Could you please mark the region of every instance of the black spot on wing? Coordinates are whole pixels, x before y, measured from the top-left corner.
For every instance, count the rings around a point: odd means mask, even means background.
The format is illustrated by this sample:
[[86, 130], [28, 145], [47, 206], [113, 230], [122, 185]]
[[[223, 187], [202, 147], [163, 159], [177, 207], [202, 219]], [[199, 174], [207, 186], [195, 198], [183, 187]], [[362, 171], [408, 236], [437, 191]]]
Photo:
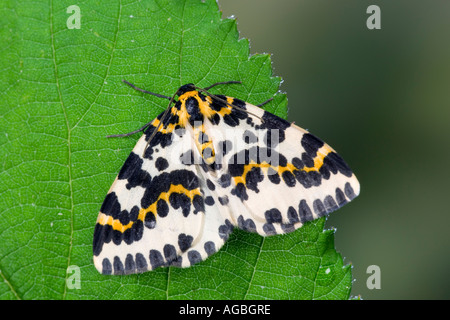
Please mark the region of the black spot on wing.
[[211, 180], [207, 179], [207, 186], [209, 190], [213, 191], [215, 190], [215, 186], [213, 182]]
[[312, 156], [307, 153], [302, 153], [302, 163], [307, 167], [314, 167], [314, 160]]
[[149, 253], [149, 260], [153, 270], [157, 268], [165, 265], [164, 259], [160, 251], [152, 249]]
[[192, 203], [194, 207], [194, 214], [196, 214], [199, 212], [205, 212], [205, 202], [203, 197], [199, 195], [195, 195], [192, 200]]
[[207, 241], [206, 243], [205, 241], [204, 247], [205, 251], [208, 255], [209, 256], [215, 253], [216, 251], [215, 243], [212, 241]]
[[122, 180], [126, 178], [127, 182], [126, 188], [130, 189], [137, 186], [142, 186], [143, 188], [147, 188], [151, 182], [151, 176], [147, 171], [142, 169], [143, 159], [138, 155], [133, 152], [132, 151], [122, 167], [118, 175], [118, 179]]
[[227, 114], [223, 116], [223, 117], [225, 124], [226, 124], [231, 127], [235, 127], [239, 125], [239, 121], [234, 117], [230, 114], [231, 115]]
[[312, 212], [309, 206], [306, 201], [307, 200], [301, 200], [299, 204], [299, 208], [298, 212], [300, 217], [300, 221], [303, 223], [310, 221], [314, 219], [313, 216]]
[[109, 259], [108, 258], [104, 258], [102, 262], [102, 273], [107, 275], [111, 275], [112, 273], [112, 265]]
[[248, 200], [247, 188], [246, 187], [243, 183], [239, 183], [231, 190], [231, 194], [238, 197], [242, 201]]
[[220, 176], [218, 180], [219, 185], [223, 188], [227, 188], [231, 183], [231, 178], [230, 174], [224, 174]]
[[183, 216], [187, 217], [189, 214], [191, 210], [191, 200], [188, 196], [183, 193], [178, 193], [174, 192], [176, 193], [171, 193], [169, 197], [169, 201], [171, 205], [174, 209], [178, 209], [181, 208]]
[[112, 229], [112, 240], [115, 245], [119, 245], [122, 242], [123, 238], [123, 233], [117, 230]]
[[123, 210], [119, 212], [119, 214], [113, 216], [114, 219], [118, 219], [119, 220], [121, 224], [125, 225], [129, 223], [130, 221], [130, 214], [127, 210]]
[[282, 223], [281, 225], [281, 229], [282, 229], [284, 233], [289, 233], [294, 231], [295, 229], [294, 225], [291, 223]]
[[279, 174], [274, 170], [271, 168], [269, 168], [268, 173], [268, 177], [270, 181], [274, 184], [279, 184], [281, 181]]
[[315, 201], [314, 199], [313, 206], [314, 212], [320, 217], [321, 217], [327, 214], [325, 207], [323, 203], [320, 199], [316, 199]]
[[352, 187], [350, 184], [351, 183], [346, 182], [348, 183], [345, 184], [344, 191], [347, 197], [351, 200], [355, 198], [356, 196]]
[[118, 179], [127, 179], [131, 176], [132, 176], [136, 168], [141, 168], [143, 162], [142, 158], [133, 152], [131, 152], [121, 169], [118, 175]]
[[124, 263], [125, 268], [124, 272], [125, 274], [129, 274], [134, 273], [136, 269], [136, 265], [132, 255], [131, 254], [127, 254], [125, 261], [125, 265]]
[[253, 220], [251, 219], [245, 219], [241, 214], [238, 218], [238, 227], [243, 230], [251, 232], [256, 232], [256, 226]]
[[168, 168], [169, 166], [169, 164], [167, 160], [161, 157], [158, 157], [155, 162], [155, 167], [160, 171], [162, 171]]
[[262, 117], [264, 127], [270, 129], [274, 129], [279, 128], [277, 129], [285, 130], [292, 125], [291, 124], [291, 123], [269, 112], [265, 111]]
[[118, 256], [115, 256], [113, 261], [114, 273], [116, 275], [120, 275], [124, 274], [124, 267], [122, 262]]
[[138, 220], [139, 210], [138, 206], [134, 206], [128, 215], [128, 217], [127, 221], [121, 222], [123, 225], [127, 225], [129, 222], [133, 222], [132, 227], [124, 231], [123, 235], [123, 239], [127, 244], [131, 244], [135, 241], [139, 241], [142, 237], [143, 231], [143, 224], [141, 220]]
[[[245, 109], [245, 103], [241, 100], [237, 99], [233, 99], [232, 104], [234, 106], [230, 107], [229, 105], [223, 102], [213, 98], [212, 100], [211, 108], [216, 111], [219, 111], [223, 108], [229, 109], [231, 108], [231, 112], [228, 114], [224, 114], [223, 120], [228, 126], [233, 127], [237, 127], [240, 123], [241, 120], [248, 118], [248, 114], [240, 109]], [[226, 101], [227, 97], [222, 95], [218, 95], [219, 98]]]
[[145, 217], [144, 222], [144, 226], [150, 229], [151, 229], [155, 228], [156, 224], [156, 218], [153, 212], [148, 212]]
[[182, 259], [181, 257], [177, 255], [177, 253], [176, 249], [173, 245], [167, 244], [166, 244], [163, 249], [164, 256], [168, 265], [177, 266], [181, 267]]
[[242, 100], [235, 98], [233, 98], [232, 105], [245, 110], [246, 108], [246, 103]]
[[158, 216], [162, 217], [166, 217], [169, 212], [169, 207], [167, 203], [164, 199], [159, 199], [156, 206]]
[[133, 206], [133, 207], [130, 212], [129, 215], [129, 220], [126, 221], [130, 221], [134, 222], [137, 221], [139, 215], [139, 211], [140, 211], [138, 206]]
[[343, 159], [337, 153], [333, 152], [332, 152], [328, 154], [324, 160], [324, 162], [329, 160], [329, 161], [335, 165], [336, 169], [344, 175], [348, 177], [351, 177], [353, 173], [349, 167]]
[[193, 238], [192, 236], [181, 233], [178, 237], [178, 245], [181, 251], [184, 252], [190, 248], [192, 244]]
[[291, 232], [295, 230], [294, 223], [300, 222], [297, 212], [293, 207], [289, 207], [287, 215], [289, 222], [287, 223], [283, 223], [282, 216], [281, 212], [277, 209], [273, 208], [265, 212], [266, 223], [263, 226], [263, 231], [268, 235], [274, 235], [278, 233], [275, 227], [275, 223], [280, 226], [283, 233]]
[[133, 238], [133, 241], [138, 241], [142, 238], [144, 227], [144, 223], [140, 220], [136, 220], [131, 229], [132, 230], [131, 234]]
[[285, 182], [287, 186], [292, 187], [294, 187], [296, 183], [296, 180], [292, 172], [285, 170], [282, 174], [283, 181]]
[[104, 226], [97, 223], [95, 226], [94, 230], [93, 243], [93, 253], [96, 257], [97, 256], [101, 253], [103, 246], [104, 243], [107, 243], [111, 240], [106, 237], [110, 236], [109, 237], [111, 236], [111, 232], [105, 230], [107, 226]]
[[325, 158], [322, 166], [320, 167], [319, 172], [321, 176], [322, 179], [328, 180], [331, 176], [330, 169], [330, 165], [328, 159], [329, 158]]
[[254, 191], [259, 193], [258, 184], [264, 180], [264, 175], [260, 167], [254, 167], [249, 171], [248, 171], [245, 177], [245, 184], [246, 188]]
[[224, 108], [228, 108], [227, 104], [224, 102], [222, 101], [226, 101], [226, 96], [222, 95], [216, 95], [219, 99], [212, 97], [212, 102], [210, 105], [211, 109], [215, 111], [221, 111], [223, 107]]
[[216, 113], [216, 114], [213, 115], [210, 119], [210, 120], [213, 125], [217, 125], [220, 124], [221, 119], [220, 115]]
[[277, 233], [275, 228], [273, 224], [271, 223], [267, 223], [263, 225], [263, 230], [266, 234], [266, 235], [270, 236], [268, 235], [276, 235]]
[[213, 197], [211, 196], [207, 196], [204, 201], [205, 204], [209, 206], [213, 206], [215, 203], [215, 201]]
[[137, 253], [136, 256], [135, 263], [136, 261], [136, 271], [139, 272], [144, 272], [148, 270], [148, 266], [147, 262], [145, 258], [141, 253]]
[[325, 197], [323, 202], [327, 213], [329, 213], [338, 209], [339, 207], [331, 195], [329, 195]]
[[[169, 191], [171, 185], [181, 185], [188, 190], [193, 190], [199, 188], [199, 181], [197, 175], [193, 172], [189, 170], [182, 170], [174, 170], [170, 172], [164, 172], [159, 175], [154, 177], [151, 183], [148, 188], [147, 188], [141, 201], [141, 207], [146, 208], [156, 201], [161, 193]], [[170, 201], [178, 208], [184, 203], [184, 199], [179, 198], [175, 198]]]
[[234, 228], [230, 221], [227, 219], [226, 219], [224, 224], [219, 227], [218, 230], [220, 238], [221, 238], [225, 241], [226, 241]]
[[202, 261], [201, 254], [196, 250], [191, 250], [186, 254], [188, 255], [188, 259], [191, 265], [193, 265]]
[[121, 211], [121, 207], [116, 194], [115, 192], [111, 192], [109, 193], [108, 193], [101, 207], [100, 212], [104, 213], [104, 214], [113, 216], [114, 217], [118, 215]]
[[336, 200], [339, 206], [342, 207], [345, 203], [346, 205], [347, 201], [344, 193], [340, 188], [336, 188]]
[[292, 159], [292, 163], [295, 167], [296, 168], [300, 170], [301, 169], [304, 167], [304, 164], [302, 160], [297, 157], [295, 157]]
[[296, 209], [292, 206], [288, 208], [287, 216], [290, 223], [295, 223], [300, 222], [299, 216]]
[[271, 209], [266, 211], [265, 214], [265, 218], [268, 224], [269, 223], [281, 223], [282, 221], [282, 217], [281, 213], [278, 209], [274, 208]]
[[224, 195], [226, 196], [220, 197], [218, 199], [220, 204], [223, 206], [227, 205], [229, 203], [229, 199], [228, 196]]
[[301, 170], [294, 170], [293, 172], [298, 182], [302, 184], [303, 187], [308, 188], [312, 187], [313, 186], [317, 186], [321, 185], [322, 177], [320, 173], [316, 171], [312, 171], [308, 172]]
[[305, 133], [302, 137], [301, 142], [302, 147], [303, 147], [308, 155], [313, 158], [317, 155], [317, 150], [321, 148], [324, 144], [324, 142], [315, 136], [309, 133]]

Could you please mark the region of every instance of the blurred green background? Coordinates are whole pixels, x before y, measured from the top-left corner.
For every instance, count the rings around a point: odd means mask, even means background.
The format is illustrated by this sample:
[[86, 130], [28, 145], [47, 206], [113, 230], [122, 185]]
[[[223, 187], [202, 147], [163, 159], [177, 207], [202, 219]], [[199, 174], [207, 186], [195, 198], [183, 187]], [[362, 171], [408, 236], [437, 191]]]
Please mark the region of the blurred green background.
[[[345, 263], [352, 263], [354, 282], [352, 296], [360, 296], [364, 299], [450, 299], [449, 255], [450, 233], [449, 183], [450, 145], [450, 1], [398, 1], [266, 0], [223, 0], [218, 3], [225, 17], [235, 16], [241, 36], [250, 39], [251, 53], [271, 53], [274, 73], [284, 79], [281, 90], [288, 95], [289, 120], [309, 130], [326, 141], [341, 154], [355, 172], [361, 183], [361, 194], [356, 200], [330, 217], [326, 226], [336, 228], [336, 248], [345, 258]], [[367, 7], [374, 4], [381, 8], [381, 30], [370, 30], [366, 27]], [[381, 289], [367, 289], [367, 267], [371, 265], [378, 265], [381, 271]]]

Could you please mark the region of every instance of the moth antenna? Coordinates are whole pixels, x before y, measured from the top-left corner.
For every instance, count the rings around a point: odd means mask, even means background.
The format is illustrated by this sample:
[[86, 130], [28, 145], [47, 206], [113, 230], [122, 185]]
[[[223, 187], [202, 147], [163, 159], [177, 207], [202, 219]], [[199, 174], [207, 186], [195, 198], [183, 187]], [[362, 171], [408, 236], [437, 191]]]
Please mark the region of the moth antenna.
[[240, 84], [243, 82], [239, 81], [227, 81], [223, 82], [218, 82], [211, 85], [202, 89], [207, 90], [208, 90], [218, 85], [227, 84]]
[[[125, 80], [122, 80], [124, 83], [136, 90], [145, 93], [161, 98], [169, 99], [169, 104], [160, 120], [160, 122], [157, 128], [155, 129], [147, 142], [146, 146], [144, 149], [144, 154], [149, 144], [158, 131], [161, 125], [165, 119], [170, 109], [170, 106], [174, 100], [175, 97], [177, 93], [176, 93], [171, 97], [151, 92], [140, 88], [129, 82]], [[136, 133], [144, 131], [144, 130], [150, 126], [153, 121], [152, 119], [152, 121], [146, 124], [140, 128], [131, 132], [123, 134], [108, 135], [107, 138], [124, 137], [132, 135]]]
[[111, 135], [107, 135], [106, 138], [124, 137], [126, 137], [132, 135], [139, 132], [143, 131], [150, 125], [153, 120], [152, 121], [146, 124], [139, 129], [133, 131], [128, 133], [120, 134]]
[[147, 94], [151, 94], [152, 95], [161, 98], [170, 99], [172, 98], [164, 95], [163, 95], [151, 92], [140, 88], [129, 82], [125, 80], [122, 80], [122, 82], [123, 82], [131, 87], [136, 90]]
[[259, 107], [261, 107], [266, 104], [272, 101], [274, 98], [271, 98], [267, 100], [262, 103], [257, 105]]

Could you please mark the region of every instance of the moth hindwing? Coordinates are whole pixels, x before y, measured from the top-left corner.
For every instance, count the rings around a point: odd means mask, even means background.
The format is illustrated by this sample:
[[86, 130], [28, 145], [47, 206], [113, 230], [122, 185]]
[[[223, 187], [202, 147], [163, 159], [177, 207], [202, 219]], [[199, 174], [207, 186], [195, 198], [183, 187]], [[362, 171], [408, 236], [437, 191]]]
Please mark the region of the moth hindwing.
[[[156, 95], [170, 100], [168, 109], [142, 128], [144, 132], [124, 164], [109, 191], [101, 207], [94, 231], [93, 248], [95, 266], [102, 274], [127, 274], [143, 272], [166, 266], [188, 267], [205, 259], [219, 250], [235, 227], [266, 236], [287, 233], [299, 228], [305, 223], [323, 216], [341, 207], [359, 194], [360, 187], [357, 179], [343, 159], [327, 144], [305, 130], [256, 106], [235, 98], [211, 94], [188, 83], [180, 88], [173, 97]], [[154, 94], [136, 87], [128, 83], [136, 89]]]

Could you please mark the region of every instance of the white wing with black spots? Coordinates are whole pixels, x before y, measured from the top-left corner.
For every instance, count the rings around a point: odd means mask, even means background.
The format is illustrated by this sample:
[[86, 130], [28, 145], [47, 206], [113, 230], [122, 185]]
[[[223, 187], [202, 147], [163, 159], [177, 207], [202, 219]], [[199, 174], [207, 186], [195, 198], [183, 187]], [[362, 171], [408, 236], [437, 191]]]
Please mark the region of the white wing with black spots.
[[[138, 142], [122, 168], [108, 193], [100, 211], [94, 233], [94, 263], [99, 272], [106, 274], [126, 274], [142, 272], [160, 267], [169, 266], [187, 267], [203, 260], [220, 249], [233, 227], [223, 219], [218, 207], [212, 204], [210, 192], [205, 181], [198, 174], [199, 167], [188, 163], [183, 156], [183, 150], [196, 152], [192, 136], [192, 128], [187, 128], [176, 133], [157, 134], [147, 147], [147, 141], [153, 130], [152, 126]], [[165, 135], [171, 134], [170, 141]]]
[[219, 154], [224, 157], [219, 162], [219, 155], [215, 156], [220, 164], [214, 173], [215, 182], [223, 197], [227, 197], [227, 205], [230, 210], [232, 224], [242, 229], [260, 234], [265, 236], [289, 232], [301, 227], [304, 223], [321, 217], [343, 206], [359, 194], [359, 182], [346, 163], [331, 147], [305, 130], [253, 105], [234, 99], [233, 103], [241, 109], [221, 118], [217, 125], [210, 125], [207, 134], [213, 137], [214, 149], [223, 151], [225, 145], [227, 149]]

